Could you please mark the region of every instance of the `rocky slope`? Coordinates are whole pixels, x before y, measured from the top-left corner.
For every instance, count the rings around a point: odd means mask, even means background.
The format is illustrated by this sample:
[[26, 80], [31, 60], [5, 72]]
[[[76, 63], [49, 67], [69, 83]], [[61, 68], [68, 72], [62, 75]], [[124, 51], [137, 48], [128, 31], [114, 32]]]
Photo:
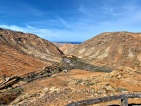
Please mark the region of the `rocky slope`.
[[[74, 56], [63, 56], [63, 61], [59, 62], [65, 65], [61, 66], [57, 63], [53, 63], [53, 67], [47, 65], [51, 65], [50, 61], [43, 61], [40, 55], [37, 56], [36, 52], [29, 52], [39, 50], [39, 54], [43, 53], [44, 47], [47, 46], [40, 47], [42, 44], [37, 36], [35, 36], [35, 39], [30, 40], [34, 35], [30, 34], [24, 34], [20, 32], [9, 31], [1, 29], [4, 32], [0, 34], [0, 71], [0, 85], [4, 85], [6, 81], [10, 81], [6, 83], [11, 85], [6, 87], [0, 89], [0, 105], [17, 106], [64, 106], [72, 102], [75, 102], [81, 100], [96, 98], [105, 96], [121, 94], [128, 93], [141, 93], [141, 72], [138, 70], [133, 70], [139, 68], [139, 66], [135, 67], [133, 63], [134, 68], [131, 64], [126, 64], [122, 61], [130, 60], [131, 62], [135, 61], [139, 61], [140, 57], [139, 56], [140, 51], [139, 46], [140, 42], [140, 34], [135, 34], [126, 32], [118, 33], [104, 33], [78, 46], [74, 51], [75, 55], [80, 56], [86, 60], [78, 58]], [[52, 52], [52, 56], [47, 52], [46, 60], [54, 61], [51, 58], [55, 57], [55, 61], [56, 60], [62, 57], [62, 53], [60, 51]], [[102, 65], [107, 62], [106, 66], [113, 68], [123, 65], [130, 66], [128, 67], [122, 67], [112, 71], [105, 67], [100, 67], [96, 65], [90, 65], [89, 62], [95, 64]], [[111, 102], [100, 104], [101, 106], [106, 105], [120, 104], [120, 101], [111, 101]], [[140, 104], [141, 99], [135, 99], [129, 100], [129, 103]], [[9, 33], [14, 33], [13, 35], [6, 36]], [[2, 78], [4, 74], [7, 75], [6, 78]], [[12, 79], [13, 75], [18, 80]], [[14, 34], [19, 32], [21, 36]], [[58, 48], [54, 46], [55, 50], [58, 50]], [[47, 49], [49, 50], [51, 49], [48, 49], [50, 46], [49, 44]], [[115, 62], [115, 58], [117, 58], [117, 62]], [[17, 36], [19, 38], [17, 42]], [[91, 71], [85, 71], [89, 69]], [[2, 34], [6, 32], [7, 34]], [[23, 50], [23, 48], [28, 50]], [[118, 57], [119, 55], [123, 57]], [[31, 50], [31, 46], [33, 47]], [[96, 52], [96, 56], [94, 55]], [[26, 54], [32, 55], [30, 56]], [[112, 64], [116, 64], [115, 66]], [[61, 71], [65, 69], [65, 71]], [[8, 80], [11, 78], [12, 80]], [[26, 38], [23, 37], [26, 36]], [[39, 42], [39, 44], [36, 43]]]
[[64, 54], [68, 55], [72, 55], [72, 51], [78, 46], [78, 44], [74, 44], [66, 43], [54, 43]]
[[109, 32], [105, 33], [102, 33], [91, 39], [86, 41], [78, 46], [72, 53], [73, 54], [90, 62], [93, 64], [100, 66], [105, 66], [109, 67], [113, 69], [120, 66], [126, 66], [136, 70], [140, 70], [141, 66], [141, 33], [122, 32], [121, 32]]
[[0, 28], [0, 67], [0, 76], [4, 75], [9, 76], [16, 75], [18, 76], [26, 74], [33, 71], [37, 71], [42, 69], [42, 68], [46, 66], [51, 65], [51, 61], [60, 61], [60, 60], [62, 57], [62, 53], [54, 44], [50, 42], [40, 38], [37, 36], [33, 34], [29, 34], [20, 32], [17, 32]]
[[[122, 67], [117, 69], [110, 73], [96, 72], [91, 72], [83, 70], [73, 70], [67, 73], [62, 72], [62, 73], [57, 74], [48, 79], [45, 78], [41, 80], [37, 80], [32, 83], [28, 83], [27, 85], [23, 86], [24, 90], [24, 91], [16, 100], [11, 103], [11, 106], [13, 105], [28, 106], [56, 106], [65, 106], [70, 103], [82, 100], [90, 99], [95, 98], [112, 95], [124, 94], [133, 93], [137, 93], [141, 92], [141, 79], [140, 75], [141, 73], [134, 71], [131, 68], [127, 67]], [[101, 106], [106, 106], [110, 105], [115, 106], [112, 104], [119, 105], [120, 103], [119, 99], [118, 101], [112, 101], [107, 103], [99, 104]], [[129, 103], [139, 104], [141, 103], [141, 99], [136, 98], [138, 99], [133, 99], [129, 100]], [[91, 106], [97, 106], [95, 105], [97, 104], [93, 105]], [[40, 86], [35, 86], [35, 85], [39, 85]]]
[[0, 29], [0, 40], [6, 43], [7, 44], [14, 46], [17, 50], [21, 51], [29, 55], [33, 56], [37, 58], [48, 60], [54, 60], [52, 59], [56, 60], [60, 58], [61, 58], [61, 57], [63, 53], [59, 50], [57, 46], [56, 46], [52, 43], [39, 37], [36, 35], [27, 33], [11, 31], [11, 30]]
[[17, 75], [19, 76], [30, 72], [38, 70], [45, 66], [50, 65], [50, 63], [48, 62], [44, 62], [40, 60], [33, 58], [23, 53], [22, 53], [17, 50], [12, 46], [8, 44], [4, 43], [0, 40], [0, 76], [4, 75], [8, 76]]
[[[28, 79], [28, 75], [35, 73], [43, 71], [43, 68], [48, 66], [52, 65], [52, 63], [60, 61], [62, 57], [62, 53], [54, 44], [50, 42], [40, 38], [37, 36], [33, 34], [27, 34], [20, 32], [16, 32], [8, 30], [2, 29], [0, 27], [0, 105], [4, 104], [6, 105], [16, 98], [19, 94], [20, 95], [23, 90], [20, 86], [26, 84], [26, 81], [20, 81], [24, 78]], [[25, 77], [23, 76], [27, 76], [27, 78]]]

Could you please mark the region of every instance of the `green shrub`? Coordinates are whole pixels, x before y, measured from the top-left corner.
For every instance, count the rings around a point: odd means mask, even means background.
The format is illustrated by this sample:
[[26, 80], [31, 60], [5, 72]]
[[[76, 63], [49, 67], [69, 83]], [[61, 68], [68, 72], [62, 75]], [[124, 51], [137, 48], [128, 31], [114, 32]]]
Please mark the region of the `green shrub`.
[[20, 87], [18, 88], [14, 88], [7, 91], [7, 92], [12, 93], [12, 92], [16, 92], [20, 93], [20, 92], [24, 91], [24, 89]]
[[117, 88], [114, 90], [119, 91], [121, 92], [122, 91], [129, 91], [127, 89], [123, 88]]

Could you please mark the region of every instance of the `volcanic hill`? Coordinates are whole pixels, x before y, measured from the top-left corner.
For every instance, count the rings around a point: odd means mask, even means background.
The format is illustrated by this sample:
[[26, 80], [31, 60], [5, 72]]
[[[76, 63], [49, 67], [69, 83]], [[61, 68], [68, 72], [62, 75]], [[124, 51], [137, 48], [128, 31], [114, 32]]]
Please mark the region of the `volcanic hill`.
[[125, 66], [130, 67], [135, 70], [140, 70], [141, 66], [141, 33], [122, 32], [105, 32], [107, 33], [103, 33], [96, 36], [91, 39], [90, 39], [79, 45], [73, 50], [72, 54], [79, 57], [80, 58], [82, 58], [88, 61], [93, 64], [97, 65], [98, 66], [105, 66], [114, 69], [120, 66]]
[[46, 40], [41, 38], [34, 34], [19, 32], [9, 30], [1, 29], [0, 30], [0, 40], [2, 40], [4, 42], [13, 46], [17, 49], [27, 54], [34, 56], [34, 57], [47, 60], [52, 59], [55, 57], [57, 57], [56, 59], [61, 57], [62, 56], [62, 52], [59, 50], [57, 46], [56, 46], [52, 43]]
[[57, 46], [56, 46], [52, 43], [43, 39], [39, 38], [37, 35], [25, 33], [8, 30], [0, 28], [0, 67], [0, 75], [9, 75], [7, 76], [15, 75], [19, 75], [17, 76], [24, 74], [34, 71], [36, 71], [42, 68], [51, 64], [50, 60], [51, 61], [58, 61], [60, 60], [62, 56], [62, 52], [59, 50]]

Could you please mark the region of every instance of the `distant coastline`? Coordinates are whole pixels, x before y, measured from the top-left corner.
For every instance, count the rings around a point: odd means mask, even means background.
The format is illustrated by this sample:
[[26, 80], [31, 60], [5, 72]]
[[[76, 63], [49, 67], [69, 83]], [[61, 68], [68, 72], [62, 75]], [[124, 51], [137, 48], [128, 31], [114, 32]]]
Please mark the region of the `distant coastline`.
[[64, 43], [75, 44], [81, 44], [83, 42], [55, 42], [58, 43]]

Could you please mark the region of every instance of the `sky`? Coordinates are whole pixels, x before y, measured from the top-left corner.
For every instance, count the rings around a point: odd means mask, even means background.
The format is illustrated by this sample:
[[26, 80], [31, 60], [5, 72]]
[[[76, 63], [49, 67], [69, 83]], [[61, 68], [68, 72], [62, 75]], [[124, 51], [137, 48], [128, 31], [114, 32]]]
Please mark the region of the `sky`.
[[0, 5], [0, 27], [3, 28], [10, 29], [16, 31], [20, 31], [28, 33], [33, 33], [41, 37], [50, 41], [55, 41], [60, 42], [58, 41], [75, 42], [82, 42], [91, 38], [97, 35], [98, 34], [105, 32], [125, 31], [134, 32], [141, 32], [141, 0], [1, 0]]

